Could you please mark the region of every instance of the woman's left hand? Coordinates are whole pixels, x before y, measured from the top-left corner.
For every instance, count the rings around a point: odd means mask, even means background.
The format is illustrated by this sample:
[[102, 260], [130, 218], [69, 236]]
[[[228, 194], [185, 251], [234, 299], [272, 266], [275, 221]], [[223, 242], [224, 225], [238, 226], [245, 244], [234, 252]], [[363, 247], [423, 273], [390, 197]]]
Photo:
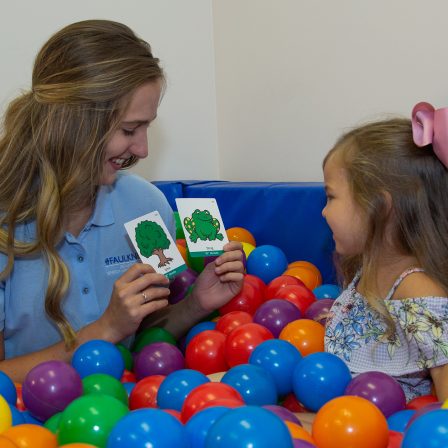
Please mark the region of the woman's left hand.
[[242, 287], [244, 275], [242, 244], [240, 242], [232, 241], [224, 245], [224, 253], [217, 258], [214, 262], [209, 262], [196, 280], [190, 299], [196, 301], [195, 305], [203, 311], [209, 313], [223, 306], [239, 293]]

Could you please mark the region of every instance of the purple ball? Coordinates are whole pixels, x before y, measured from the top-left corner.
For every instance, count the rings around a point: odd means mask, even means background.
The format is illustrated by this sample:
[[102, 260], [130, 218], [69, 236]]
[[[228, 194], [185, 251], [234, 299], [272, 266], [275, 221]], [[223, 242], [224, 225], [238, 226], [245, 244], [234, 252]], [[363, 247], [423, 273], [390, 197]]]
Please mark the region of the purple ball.
[[287, 421], [298, 424], [298, 425], [303, 426], [298, 417], [292, 412], [286, 408], [282, 406], [276, 405], [263, 405], [262, 407], [274, 413], [275, 414], [284, 421]]
[[428, 412], [440, 409], [443, 403], [441, 402], [432, 402], [434, 403], [430, 403], [423, 407], [416, 410], [409, 420], [407, 424], [406, 429], [408, 429], [410, 425], [414, 422], [415, 419], [422, 415], [427, 413]]
[[185, 360], [181, 351], [175, 345], [165, 342], [155, 342], [144, 347], [138, 354], [135, 360], [134, 371], [138, 380], [153, 375], [162, 375], [166, 376], [173, 372], [185, 368]]
[[398, 382], [391, 376], [381, 372], [371, 371], [359, 374], [350, 381], [345, 391], [345, 395], [352, 395], [359, 396], [368, 400], [377, 406], [386, 418], [399, 411], [405, 409], [406, 403], [406, 398], [403, 390]]
[[197, 275], [192, 269], [188, 268], [187, 269], [179, 273], [170, 284], [170, 290], [169, 303], [174, 304], [182, 300], [185, 296], [187, 292], [189, 287], [196, 281]]
[[275, 338], [279, 336], [284, 327], [289, 323], [302, 317], [301, 311], [291, 302], [281, 299], [271, 299], [259, 306], [253, 317], [253, 322], [263, 326], [271, 331]]
[[45, 421], [55, 414], [64, 410], [68, 404], [82, 395], [83, 391], [82, 379], [76, 370], [70, 365], [64, 362], [55, 360], [41, 363], [36, 366], [28, 372], [22, 385], [22, 396], [24, 404], [31, 415], [41, 421]]
[[309, 442], [305, 440], [301, 439], [293, 439], [293, 448], [316, 448], [316, 445], [312, 444]]
[[308, 307], [305, 313], [305, 318], [311, 319], [316, 321], [320, 323], [325, 326], [328, 314], [334, 302], [334, 299], [326, 298], [325, 299], [321, 299], [314, 302]]

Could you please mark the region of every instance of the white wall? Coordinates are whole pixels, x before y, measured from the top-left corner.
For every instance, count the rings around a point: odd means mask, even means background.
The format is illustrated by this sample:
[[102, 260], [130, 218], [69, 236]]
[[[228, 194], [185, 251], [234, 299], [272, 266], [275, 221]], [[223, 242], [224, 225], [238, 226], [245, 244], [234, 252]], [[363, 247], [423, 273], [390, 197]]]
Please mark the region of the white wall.
[[204, 179], [217, 178], [219, 174], [217, 144], [216, 99], [214, 79], [213, 26], [210, 0], [131, 0], [127, 1], [111, 0], [41, 0], [34, 2], [13, 2], [0, 0], [0, 107], [4, 105], [23, 88], [30, 88], [32, 66], [36, 53], [50, 36], [68, 23], [93, 18], [111, 19], [125, 23], [151, 44], [154, 54], [160, 58], [168, 78], [168, 88], [159, 111], [159, 117], [150, 128], [150, 156], [134, 169], [149, 179]]
[[386, 112], [408, 115], [415, 102], [425, 99], [439, 107], [448, 106], [448, 64], [446, 60], [448, 3], [444, 0], [211, 0], [77, 0], [43, 0], [29, 3], [0, 1], [0, 54], [2, 58], [0, 74], [0, 105], [4, 104], [22, 88], [29, 87], [33, 57], [49, 36], [67, 23], [88, 18], [105, 18], [122, 21], [151, 43], [155, 54], [160, 57], [168, 76], [168, 89], [150, 136], [150, 156], [135, 169], [150, 179], [205, 179], [287, 181], [321, 180], [321, 159], [340, 133], [352, 125]]

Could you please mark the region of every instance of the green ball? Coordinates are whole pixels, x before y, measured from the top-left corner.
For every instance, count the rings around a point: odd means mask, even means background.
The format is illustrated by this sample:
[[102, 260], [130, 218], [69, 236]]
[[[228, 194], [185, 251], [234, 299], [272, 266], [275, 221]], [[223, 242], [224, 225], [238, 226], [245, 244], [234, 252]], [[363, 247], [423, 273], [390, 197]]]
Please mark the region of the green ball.
[[176, 229], [176, 239], [185, 239], [185, 235], [183, 229], [180, 218], [178, 211], [174, 212], [175, 225]]
[[124, 345], [120, 344], [116, 344], [116, 346], [119, 350], [124, 360], [125, 364], [125, 369], [131, 371], [132, 371], [133, 365], [133, 358], [131, 353], [129, 349], [127, 349]]
[[172, 334], [166, 330], [162, 328], [158, 327], [153, 327], [142, 330], [137, 336], [131, 351], [135, 352], [139, 352], [146, 346], [152, 343], [157, 342], [167, 342], [173, 345], [176, 345], [176, 340]]
[[62, 413], [59, 425], [58, 440], [58, 445], [80, 442], [91, 444], [101, 448], [105, 448], [109, 434], [120, 419], [126, 415], [129, 411], [127, 407], [120, 401], [110, 396], [102, 394], [91, 394], [84, 395], [72, 401], [65, 409]]
[[128, 407], [128, 395], [126, 390], [122, 383], [114, 377], [110, 375], [99, 373], [96, 374], [92, 374], [87, 376], [82, 379], [83, 387], [83, 395], [94, 394], [102, 394], [110, 396], [115, 398], [119, 400]]
[[192, 257], [187, 247], [187, 265], [197, 273], [201, 273], [204, 269], [205, 265], [205, 261], [204, 257]]
[[61, 418], [62, 412], [58, 412], [45, 421], [44, 426], [44, 427], [52, 432], [52, 433], [57, 434], [58, 429]]

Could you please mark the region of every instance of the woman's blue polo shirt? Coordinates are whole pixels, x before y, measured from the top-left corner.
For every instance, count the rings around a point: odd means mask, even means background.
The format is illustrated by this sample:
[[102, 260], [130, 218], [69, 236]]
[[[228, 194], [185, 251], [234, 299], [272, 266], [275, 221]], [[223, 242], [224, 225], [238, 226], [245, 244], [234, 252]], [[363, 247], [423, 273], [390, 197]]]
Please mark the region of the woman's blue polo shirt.
[[[127, 235], [124, 224], [147, 213], [158, 211], [172, 235], [176, 235], [172, 210], [162, 192], [152, 184], [134, 174], [120, 173], [115, 183], [110, 186], [102, 186], [99, 190], [93, 214], [77, 238], [67, 232], [58, 247], [58, 252], [70, 270], [70, 286], [63, 304], [63, 311], [74, 329], [78, 330], [84, 326], [98, 319], [104, 312], [109, 302], [115, 280], [137, 261], [138, 257]], [[12, 275], [0, 283], [0, 329], [4, 333], [5, 359], [40, 350], [61, 340], [61, 336], [53, 322], [48, 318], [45, 312], [44, 302], [48, 276], [48, 267], [42, 256], [38, 255], [32, 257], [15, 259]], [[35, 221], [17, 226], [16, 239], [24, 241], [32, 241], [35, 236]], [[6, 255], [0, 252], [0, 269], [6, 266]]]

